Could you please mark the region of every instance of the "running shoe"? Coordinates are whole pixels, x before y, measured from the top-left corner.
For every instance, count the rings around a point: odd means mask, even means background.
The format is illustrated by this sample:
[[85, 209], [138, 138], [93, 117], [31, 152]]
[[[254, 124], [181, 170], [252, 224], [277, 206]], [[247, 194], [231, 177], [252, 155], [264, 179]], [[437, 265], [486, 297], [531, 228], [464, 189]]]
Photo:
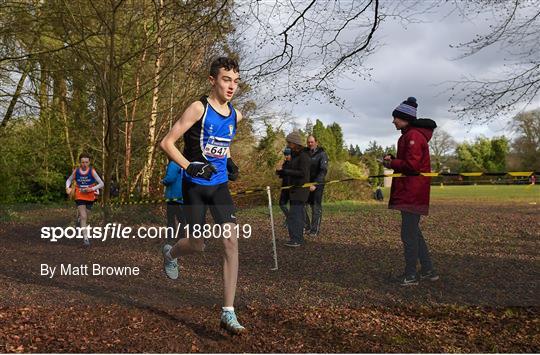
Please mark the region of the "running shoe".
[[430, 270], [425, 272], [421, 271], [420, 274], [420, 279], [423, 280], [435, 281], [439, 280], [439, 276], [434, 270]]
[[172, 246], [166, 243], [163, 247], [162, 251], [163, 257], [163, 265], [164, 271], [167, 277], [173, 280], [177, 279], [179, 275], [178, 268], [178, 262], [176, 258], [174, 259], [171, 258], [169, 253], [172, 248]]
[[416, 275], [408, 275], [410, 276], [405, 276], [401, 279], [400, 284], [402, 286], [410, 286], [417, 285], [419, 284], [418, 279]]
[[220, 324], [221, 328], [225, 329], [225, 330], [234, 335], [238, 335], [243, 333], [247, 331], [246, 330], [238, 321], [234, 311], [223, 311], [221, 316], [221, 320]]
[[295, 241], [287, 241], [285, 244], [285, 246], [290, 247], [300, 247], [302, 244]]

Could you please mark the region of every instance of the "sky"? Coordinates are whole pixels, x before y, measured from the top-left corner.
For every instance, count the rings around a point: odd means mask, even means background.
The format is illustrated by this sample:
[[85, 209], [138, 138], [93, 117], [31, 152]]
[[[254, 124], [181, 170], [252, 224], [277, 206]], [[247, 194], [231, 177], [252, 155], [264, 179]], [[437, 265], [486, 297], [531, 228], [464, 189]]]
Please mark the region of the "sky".
[[[352, 117], [351, 113], [327, 102], [314, 100], [306, 104], [276, 103], [276, 109], [289, 111], [296, 119], [297, 126], [304, 127], [307, 120], [319, 119], [326, 124], [337, 122], [343, 129], [346, 144], [358, 145], [364, 150], [370, 141], [376, 140], [380, 145], [387, 146], [395, 144], [400, 134], [392, 124], [391, 113], [398, 104], [409, 96], [415, 96], [418, 101], [418, 116], [433, 118], [440, 128], [446, 131], [457, 141], [471, 140], [480, 135], [491, 137], [504, 135], [511, 137], [508, 126], [512, 116], [485, 124], [467, 125], [463, 120], [459, 120], [456, 114], [449, 112], [450, 106], [448, 89], [450, 85], [448, 81], [463, 79], [471, 75], [477, 77], [496, 76], [503, 70], [504, 58], [501, 48], [495, 47], [464, 59], [458, 59], [461, 52], [449, 45], [471, 40], [475, 34], [485, 32], [490, 23], [479, 18], [473, 21], [465, 19], [457, 13], [448, 16], [448, 9], [443, 8], [422, 16], [423, 22], [409, 24], [405, 27], [396, 21], [386, 20], [375, 34], [375, 38], [382, 46], [368, 58], [365, 64], [373, 69], [371, 81], [343, 78], [337, 91], [339, 97], [345, 99], [348, 109], [354, 113], [356, 117]], [[540, 107], [538, 99], [527, 108], [530, 109]], [[293, 125], [284, 128], [291, 131]]]

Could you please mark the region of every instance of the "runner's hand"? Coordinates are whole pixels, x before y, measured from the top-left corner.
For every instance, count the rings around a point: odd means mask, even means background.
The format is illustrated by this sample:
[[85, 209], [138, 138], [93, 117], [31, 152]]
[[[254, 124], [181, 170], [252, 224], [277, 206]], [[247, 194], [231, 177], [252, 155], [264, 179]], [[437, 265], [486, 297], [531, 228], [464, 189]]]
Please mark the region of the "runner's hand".
[[71, 186], [70, 188], [69, 186], [67, 189], [66, 187], [66, 194], [69, 195], [71, 194], [72, 190]]
[[205, 180], [210, 180], [212, 175], [217, 172], [216, 168], [211, 164], [207, 162], [205, 163], [198, 162], [194, 162], [189, 164], [189, 165], [186, 169], [186, 173], [193, 177], [197, 177], [207, 179]]
[[239, 173], [239, 169], [237, 165], [233, 162], [232, 158], [228, 158], [227, 161], [227, 165], [228, 179], [231, 181], [235, 181], [238, 177]]

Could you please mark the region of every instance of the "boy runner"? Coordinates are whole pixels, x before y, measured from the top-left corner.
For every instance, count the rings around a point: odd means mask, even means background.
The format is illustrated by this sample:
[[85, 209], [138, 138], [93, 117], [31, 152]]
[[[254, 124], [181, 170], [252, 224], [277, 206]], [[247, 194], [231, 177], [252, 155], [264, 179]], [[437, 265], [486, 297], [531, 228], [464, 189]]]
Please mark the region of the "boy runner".
[[[74, 170], [66, 181], [66, 194], [71, 195], [73, 191], [72, 184], [73, 180], [75, 180], [74, 192], [75, 202], [77, 206], [78, 214], [78, 227], [82, 228], [86, 227], [93, 204], [96, 199], [96, 195], [99, 193], [99, 189], [103, 188], [104, 183], [94, 168], [90, 166], [90, 156], [84, 153], [79, 156], [80, 167]], [[86, 247], [90, 246], [89, 237], [87, 231], [83, 229], [84, 246]]]
[[[194, 233], [204, 229], [206, 209], [209, 207], [215, 222], [222, 226], [221, 230], [228, 228], [233, 233], [236, 225], [235, 209], [228, 187], [229, 174], [238, 175], [238, 169], [230, 157], [229, 147], [236, 133], [237, 125], [242, 118], [241, 113], [233, 108], [230, 101], [237, 89], [239, 81], [239, 67], [237, 62], [231, 58], [219, 57], [211, 63], [209, 80], [211, 85], [210, 95], [192, 103], [186, 110], [164, 138], [160, 145], [169, 157], [184, 169], [183, 184], [183, 195], [189, 236], [178, 241], [174, 246], [168, 245], [163, 246], [164, 269], [167, 276], [172, 279], [178, 278], [178, 257], [205, 250], [205, 244], [203, 238], [194, 238]], [[234, 311], [234, 302], [238, 271], [238, 237], [234, 232], [229, 238], [223, 237], [224, 251], [223, 269], [224, 291], [224, 303], [221, 316], [221, 327], [233, 334], [240, 334], [246, 330], [238, 321]], [[184, 149], [182, 154], [175, 145], [182, 135], [184, 140]]]

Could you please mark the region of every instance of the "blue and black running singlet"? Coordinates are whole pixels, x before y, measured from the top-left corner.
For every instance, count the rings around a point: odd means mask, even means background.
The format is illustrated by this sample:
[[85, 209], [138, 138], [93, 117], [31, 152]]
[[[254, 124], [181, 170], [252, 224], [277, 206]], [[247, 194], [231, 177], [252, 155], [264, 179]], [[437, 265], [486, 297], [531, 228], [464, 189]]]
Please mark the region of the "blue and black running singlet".
[[96, 184], [97, 184], [97, 182], [92, 173], [93, 173], [93, 168], [89, 167], [86, 174], [83, 174], [80, 168], [76, 169], [75, 177], [76, 183], [79, 188], [85, 188], [90, 187]]
[[206, 97], [202, 97], [200, 100], [203, 104], [205, 109], [201, 119], [196, 122], [192, 127], [185, 132], [184, 137], [184, 150], [183, 154], [188, 161], [193, 162], [204, 162], [205, 160], [212, 164], [217, 169], [217, 173], [213, 174], [210, 180], [190, 176], [184, 171], [184, 179], [195, 184], [211, 186], [221, 184], [228, 181], [227, 164], [227, 155], [231, 143], [236, 133], [237, 125], [237, 121], [236, 112], [230, 102], [228, 105], [230, 112], [228, 116], [221, 115], [209, 104]]

